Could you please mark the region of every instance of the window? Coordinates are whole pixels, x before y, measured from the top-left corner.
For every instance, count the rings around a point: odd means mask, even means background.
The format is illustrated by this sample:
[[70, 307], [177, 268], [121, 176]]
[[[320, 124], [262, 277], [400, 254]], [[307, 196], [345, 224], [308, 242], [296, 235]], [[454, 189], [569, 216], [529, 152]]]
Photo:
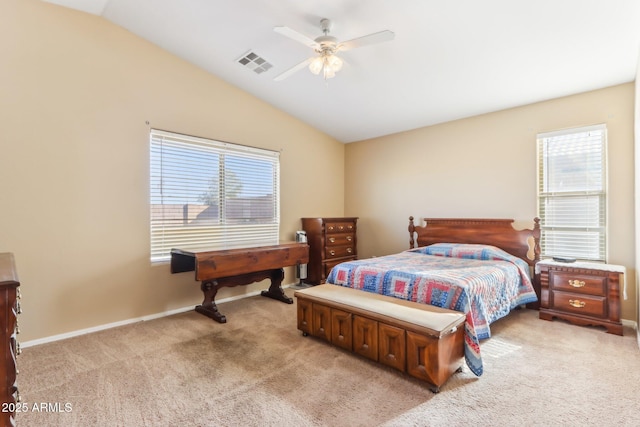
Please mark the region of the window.
[[543, 257], [559, 256], [606, 263], [606, 129], [605, 124], [538, 135], [538, 210], [541, 221], [541, 251]]
[[186, 250], [209, 249], [214, 250], [277, 244], [279, 237], [279, 153], [255, 148], [156, 130], [152, 130], [150, 137], [150, 187], [151, 261], [169, 260], [172, 247]]

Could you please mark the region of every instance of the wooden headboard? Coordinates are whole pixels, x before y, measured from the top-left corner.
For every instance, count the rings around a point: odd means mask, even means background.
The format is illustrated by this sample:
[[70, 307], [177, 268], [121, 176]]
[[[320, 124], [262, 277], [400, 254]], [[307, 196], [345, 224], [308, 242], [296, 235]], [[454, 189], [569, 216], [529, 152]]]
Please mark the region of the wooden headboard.
[[[533, 267], [540, 259], [540, 222], [539, 218], [534, 218], [534, 229], [517, 230], [513, 228], [514, 219], [472, 219], [450, 218], [423, 218], [426, 224], [422, 226], [415, 226], [413, 215], [409, 219], [410, 248], [420, 247], [438, 243], [463, 243], [492, 245], [522, 259]], [[414, 233], [418, 236], [414, 241]]]

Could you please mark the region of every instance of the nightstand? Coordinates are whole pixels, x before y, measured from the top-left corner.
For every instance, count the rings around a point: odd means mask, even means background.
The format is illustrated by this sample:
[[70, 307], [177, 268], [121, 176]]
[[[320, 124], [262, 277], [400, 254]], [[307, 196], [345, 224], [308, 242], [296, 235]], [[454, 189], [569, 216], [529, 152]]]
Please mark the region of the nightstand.
[[608, 333], [623, 335], [620, 317], [620, 302], [621, 282], [624, 286], [624, 279], [625, 267], [617, 265], [585, 262], [563, 263], [550, 260], [543, 260], [536, 264], [536, 269], [540, 274], [540, 284], [541, 294], [539, 319], [550, 320], [554, 318], [563, 319], [577, 325], [593, 325], [606, 327]]

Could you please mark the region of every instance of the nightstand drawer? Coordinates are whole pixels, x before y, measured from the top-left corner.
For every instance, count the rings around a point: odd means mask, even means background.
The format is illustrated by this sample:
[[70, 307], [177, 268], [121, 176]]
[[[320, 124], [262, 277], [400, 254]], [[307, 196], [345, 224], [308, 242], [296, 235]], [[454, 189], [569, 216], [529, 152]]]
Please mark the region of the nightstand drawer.
[[553, 293], [553, 301], [551, 309], [558, 310], [565, 312], [584, 315], [586, 316], [603, 318], [607, 316], [606, 309], [606, 297], [593, 296], [582, 294], [570, 293], [558, 291]]
[[326, 246], [354, 245], [355, 237], [355, 233], [347, 233], [345, 234], [334, 234], [327, 236], [326, 241]]
[[606, 296], [606, 276], [599, 276], [579, 274], [568, 272], [564, 272], [550, 271], [549, 284], [554, 290], [559, 290], [591, 295]]
[[326, 222], [326, 230], [327, 234], [331, 233], [335, 233], [354, 232], [355, 230], [355, 222]]

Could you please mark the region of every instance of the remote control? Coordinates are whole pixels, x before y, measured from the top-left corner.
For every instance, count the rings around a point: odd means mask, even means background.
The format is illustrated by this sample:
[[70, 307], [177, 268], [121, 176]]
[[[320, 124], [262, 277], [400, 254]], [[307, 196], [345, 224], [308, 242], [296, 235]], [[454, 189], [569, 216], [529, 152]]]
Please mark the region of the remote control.
[[559, 257], [553, 257], [553, 260], [558, 262], [571, 263], [576, 261], [576, 259], [575, 258]]

